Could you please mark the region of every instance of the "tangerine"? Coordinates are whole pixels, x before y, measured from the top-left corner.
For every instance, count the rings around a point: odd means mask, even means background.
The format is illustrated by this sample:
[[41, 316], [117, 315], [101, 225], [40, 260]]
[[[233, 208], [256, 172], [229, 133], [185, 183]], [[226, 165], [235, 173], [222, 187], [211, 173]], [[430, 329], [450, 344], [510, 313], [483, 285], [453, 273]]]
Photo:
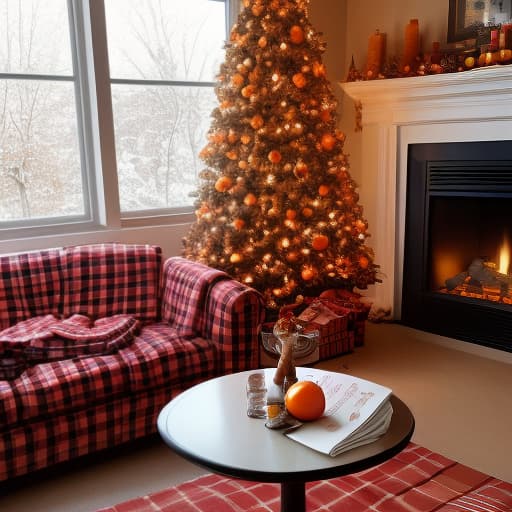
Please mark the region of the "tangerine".
[[305, 380], [294, 383], [288, 390], [285, 396], [285, 405], [289, 414], [301, 421], [312, 421], [321, 417], [325, 409], [325, 395], [322, 388], [313, 381]]

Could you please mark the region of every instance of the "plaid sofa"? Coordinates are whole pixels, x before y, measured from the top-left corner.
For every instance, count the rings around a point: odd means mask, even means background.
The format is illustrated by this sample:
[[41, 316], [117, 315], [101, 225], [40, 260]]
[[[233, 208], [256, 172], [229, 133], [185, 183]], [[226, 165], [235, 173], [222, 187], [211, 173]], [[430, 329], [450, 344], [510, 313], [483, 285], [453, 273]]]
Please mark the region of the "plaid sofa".
[[156, 418], [164, 404], [185, 389], [199, 382], [223, 374], [258, 367], [258, 333], [264, 318], [264, 305], [260, 295], [222, 272], [179, 257], [171, 257], [162, 263], [161, 249], [156, 246], [111, 243], [60, 248], [0, 257], [0, 358], [5, 373], [0, 381], [0, 482], [156, 432]]

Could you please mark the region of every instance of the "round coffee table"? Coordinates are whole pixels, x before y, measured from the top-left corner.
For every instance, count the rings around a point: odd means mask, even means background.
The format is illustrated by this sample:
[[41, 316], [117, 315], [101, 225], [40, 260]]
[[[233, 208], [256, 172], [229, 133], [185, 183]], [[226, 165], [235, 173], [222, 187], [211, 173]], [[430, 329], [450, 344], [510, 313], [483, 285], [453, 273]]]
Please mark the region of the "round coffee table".
[[[165, 443], [176, 452], [188, 460], [213, 472], [231, 477], [252, 481], [281, 483], [281, 512], [306, 512], [305, 483], [345, 475], [363, 470], [387, 460], [402, 450], [408, 443], [414, 430], [414, 418], [407, 406], [392, 394], [393, 417], [387, 433], [373, 443], [353, 449], [334, 457], [322, 454], [290, 439], [278, 430], [271, 430], [265, 427], [265, 420], [248, 417], [246, 413], [246, 399], [245, 388], [249, 371], [211, 379], [184, 391], [164, 407], [158, 417], [158, 430]], [[308, 376], [318, 380], [324, 370], [298, 367], [297, 372], [299, 379]], [[275, 369], [265, 369], [267, 383], [271, 382]]]

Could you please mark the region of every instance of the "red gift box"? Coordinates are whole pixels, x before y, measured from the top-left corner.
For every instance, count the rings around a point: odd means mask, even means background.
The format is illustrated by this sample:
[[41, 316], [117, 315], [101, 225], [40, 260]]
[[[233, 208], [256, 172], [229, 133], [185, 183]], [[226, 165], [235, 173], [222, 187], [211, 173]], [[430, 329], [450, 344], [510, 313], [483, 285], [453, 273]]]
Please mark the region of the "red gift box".
[[345, 312], [349, 315], [349, 329], [354, 335], [354, 343], [356, 347], [364, 345], [365, 325], [371, 308], [371, 304], [362, 302], [359, 294], [343, 290], [328, 290], [320, 295], [320, 299], [332, 310], [341, 314]]

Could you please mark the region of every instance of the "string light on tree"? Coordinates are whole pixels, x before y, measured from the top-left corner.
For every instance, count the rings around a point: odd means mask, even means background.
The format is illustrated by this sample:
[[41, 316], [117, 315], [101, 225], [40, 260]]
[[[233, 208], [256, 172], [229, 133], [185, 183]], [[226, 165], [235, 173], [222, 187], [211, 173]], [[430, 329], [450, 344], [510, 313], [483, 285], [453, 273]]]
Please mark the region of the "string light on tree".
[[184, 241], [184, 256], [224, 270], [235, 278], [261, 291], [271, 309], [330, 288], [364, 288], [378, 281], [373, 253], [366, 243], [369, 233], [355, 184], [350, 176], [348, 158], [343, 152], [344, 136], [337, 128], [337, 104], [322, 61], [325, 44], [308, 19], [308, 0], [243, 0], [243, 8], [226, 44], [225, 61], [221, 64], [215, 90], [219, 104], [214, 110], [206, 144], [200, 155], [206, 166], [201, 173], [196, 205], [196, 220]]

